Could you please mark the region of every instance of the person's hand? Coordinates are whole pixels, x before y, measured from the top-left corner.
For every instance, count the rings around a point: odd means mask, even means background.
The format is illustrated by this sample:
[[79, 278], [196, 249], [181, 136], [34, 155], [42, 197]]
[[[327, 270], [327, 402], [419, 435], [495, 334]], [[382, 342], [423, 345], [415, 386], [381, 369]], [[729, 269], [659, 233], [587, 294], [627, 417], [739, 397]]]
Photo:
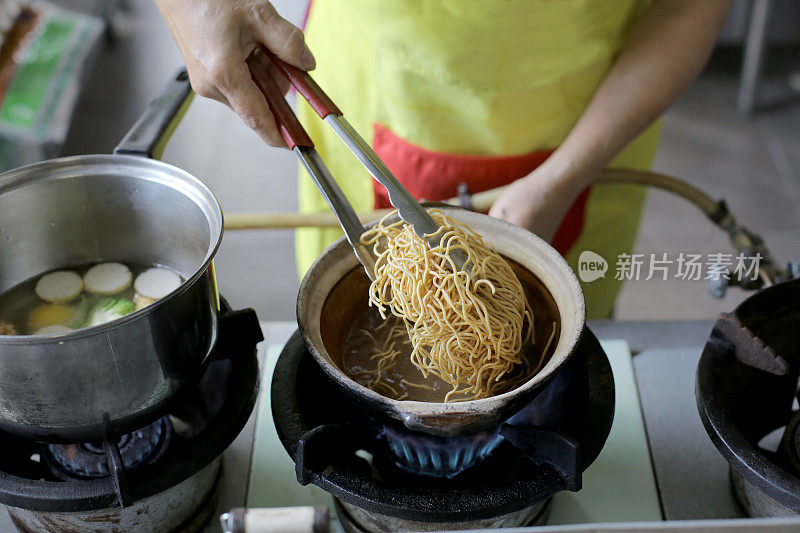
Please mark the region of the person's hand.
[[[302, 31], [281, 17], [269, 1], [263, 0], [155, 0], [183, 55], [193, 89], [202, 96], [217, 100], [229, 106], [271, 146], [285, 146], [265, 99], [252, 79], [245, 60], [259, 44], [263, 44], [279, 58], [304, 70], [315, 68], [315, 59], [306, 45]], [[273, 67], [270, 71], [283, 92], [288, 91], [288, 81]]]
[[564, 217], [577, 197], [586, 185], [583, 180], [570, 178], [551, 171], [544, 165], [529, 175], [512, 183], [494, 204], [490, 210], [489, 215], [518, 225], [536, 234], [546, 241], [550, 242]]

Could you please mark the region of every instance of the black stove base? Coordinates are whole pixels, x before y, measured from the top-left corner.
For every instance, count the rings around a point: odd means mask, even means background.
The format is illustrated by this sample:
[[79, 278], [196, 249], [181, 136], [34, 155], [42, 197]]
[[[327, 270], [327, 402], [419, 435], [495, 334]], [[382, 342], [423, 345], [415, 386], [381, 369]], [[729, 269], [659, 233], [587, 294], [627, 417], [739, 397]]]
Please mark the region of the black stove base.
[[800, 516], [800, 512], [794, 510], [783, 505], [757, 488], [744, 477], [736, 471], [733, 467], [729, 467], [729, 473], [731, 489], [735, 500], [743, 516], [758, 518]]
[[609, 434], [614, 412], [614, 382], [609, 361], [594, 335], [587, 329], [575, 354], [536, 399], [499, 428], [501, 442], [478, 464], [453, 477], [441, 478], [413, 474], [397, 466], [397, 460], [384, 436], [384, 428], [354, 406], [318, 366], [297, 332], [287, 343], [276, 365], [272, 383], [272, 410], [278, 436], [296, 464], [298, 480], [303, 484], [314, 483], [340, 500], [350, 515], [359, 514], [354, 523], [365, 523], [365, 516], [392, 517], [415, 523], [414, 529], [452, 529], [454, 524], [478, 522], [527, 511], [546, 502], [560, 490], [579, 490], [581, 474], [597, 457]]
[[204, 374], [196, 384], [184, 391], [160, 421], [117, 439], [58, 447], [0, 432], [0, 504], [6, 505], [16, 524], [24, 531], [68, 531], [105, 530], [113, 526], [115, 531], [155, 531], [167, 533], [177, 529], [188, 530], [207, 519], [203, 514], [213, 509], [214, 486], [217, 482], [222, 455], [241, 431], [252, 413], [258, 391], [259, 375], [256, 345], [263, 339], [257, 317], [252, 310], [224, 312], [220, 337]]
[[[793, 411], [793, 404], [800, 396], [798, 381], [800, 377], [800, 280], [796, 279], [771, 286], [751, 296], [737, 307], [733, 313], [720, 315], [703, 350], [696, 373], [696, 397], [699, 415], [712, 442], [730, 466], [733, 493], [744, 513], [750, 516], [797, 516], [800, 512], [800, 412]], [[781, 444], [775, 449], [762, 447], [761, 439], [777, 431], [782, 432]]]

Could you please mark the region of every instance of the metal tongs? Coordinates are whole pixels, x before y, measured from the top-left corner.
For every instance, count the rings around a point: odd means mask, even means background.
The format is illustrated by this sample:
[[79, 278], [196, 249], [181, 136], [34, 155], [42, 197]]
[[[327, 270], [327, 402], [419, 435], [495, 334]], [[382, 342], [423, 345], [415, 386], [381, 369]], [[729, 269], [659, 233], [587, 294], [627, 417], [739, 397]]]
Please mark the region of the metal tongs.
[[[337, 218], [357, 256], [370, 278], [374, 278], [375, 259], [371, 251], [360, 242], [364, 228], [352, 206], [315, 149], [312, 141], [302, 126], [269, 72], [267, 60], [271, 61], [309, 103], [314, 110], [333, 130], [374, 178], [387, 190], [391, 204], [396, 208], [401, 219], [412, 225], [414, 232], [434, 247], [439, 245], [442, 237], [439, 226], [385, 165], [369, 145], [354, 129], [333, 102], [316, 83], [308, 73], [284, 62], [262, 47], [258, 47], [247, 60], [253, 79], [267, 100], [280, 131], [288, 146], [299, 158]], [[447, 252], [457, 271], [465, 270], [466, 256], [461, 249], [451, 249]]]

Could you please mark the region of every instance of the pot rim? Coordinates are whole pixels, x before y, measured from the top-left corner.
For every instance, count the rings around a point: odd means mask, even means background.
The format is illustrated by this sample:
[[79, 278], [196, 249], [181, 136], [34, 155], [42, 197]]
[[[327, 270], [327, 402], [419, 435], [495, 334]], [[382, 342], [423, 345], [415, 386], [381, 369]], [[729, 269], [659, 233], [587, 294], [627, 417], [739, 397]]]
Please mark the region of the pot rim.
[[195, 201], [203, 200], [212, 213], [203, 209], [209, 224], [210, 243], [202, 264], [175, 289], [155, 302], [129, 314], [106, 323], [62, 333], [38, 335], [0, 335], [0, 345], [22, 345], [59, 343], [74, 339], [87, 337], [119, 328], [150, 314], [177, 298], [192, 286], [207, 271], [219, 249], [223, 235], [224, 216], [218, 199], [204, 183], [188, 172], [165, 162], [133, 155], [113, 154], [90, 154], [51, 159], [19, 167], [0, 174], [0, 196], [35, 181], [69, 179], [92, 174], [95, 169], [100, 173], [104, 167], [107, 173], [119, 174], [123, 168], [143, 168], [150, 171], [150, 175], [144, 177], [129, 173], [124, 174], [127, 178], [156, 182], [183, 194]]
[[[316, 275], [316, 271], [333, 253], [350, 246], [345, 237], [340, 238], [332, 244], [315, 260], [301, 282], [296, 307], [298, 328], [310, 352], [319, 365], [334, 381], [369, 399], [387, 406], [407, 423], [415, 416], [425, 417], [469, 413], [484, 413], [492, 407], [501, 405], [546, 383], [553, 375], [572, 355], [580, 339], [585, 323], [585, 300], [577, 278], [565, 259], [548, 243], [528, 230], [499, 219], [453, 206], [433, 207], [463, 223], [472, 220], [486, 220], [507, 234], [529, 242], [560, 270], [567, 285], [563, 290], [573, 296], [575, 305], [574, 328], [565, 332], [562, 308], [557, 307], [561, 318], [559, 341], [550, 359], [538, 372], [521, 385], [509, 391], [487, 398], [446, 403], [411, 400], [395, 400], [382, 395], [356, 382], [336, 365], [326, 359], [328, 353], [321, 353], [305, 326], [306, 307], [304, 297], [308, 293]], [[351, 253], [345, 256], [352, 260], [347, 272], [359, 265], [355, 255]], [[534, 273], [555, 298], [556, 292], [554, 288], [538, 275]], [[431, 406], [436, 406], [436, 413], [430, 412]], [[376, 225], [377, 219], [364, 227]], [[484, 233], [475, 227], [472, 228], [479, 233]]]

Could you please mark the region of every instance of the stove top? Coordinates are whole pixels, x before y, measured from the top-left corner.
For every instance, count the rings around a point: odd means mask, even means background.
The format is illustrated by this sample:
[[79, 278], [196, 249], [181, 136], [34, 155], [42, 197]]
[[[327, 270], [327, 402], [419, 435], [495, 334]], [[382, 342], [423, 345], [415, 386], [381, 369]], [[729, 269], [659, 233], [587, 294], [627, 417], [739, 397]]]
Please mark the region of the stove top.
[[[601, 343], [612, 365], [616, 387], [616, 410], [613, 426], [605, 446], [596, 460], [583, 474], [583, 489], [579, 492], [561, 492], [553, 498], [547, 525], [519, 530], [540, 533], [664, 530], [673, 533], [680, 531], [729, 532], [738, 526], [744, 530], [786, 533], [800, 531], [800, 521], [796, 519], [743, 519], [734, 502], [729, 487], [727, 464], [708, 438], [700, 420], [694, 398], [694, 375], [703, 345], [713, 324], [708, 321], [618, 323], [604, 320], [589, 325], [605, 339], [624, 338], [628, 341], [606, 340]], [[302, 486], [297, 483], [293, 463], [283, 449], [274, 428], [269, 397], [270, 375], [284, 344], [296, 327], [292, 322], [268, 323], [265, 335], [270, 340], [262, 385], [263, 392], [257, 415], [258, 420], [246, 506], [252, 507], [306, 505], [328, 505], [333, 511], [333, 500], [328, 493], [313, 485]], [[338, 523], [333, 523], [334, 531], [340, 531]], [[629, 342], [636, 355], [632, 357]]]
[[[616, 410], [612, 430], [600, 455], [584, 473], [581, 492], [561, 492], [553, 498], [547, 526], [518, 531], [536, 533], [555, 533], [583, 531], [671, 531], [731, 532], [737, 527], [749, 532], [792, 533], [800, 530], [799, 519], [742, 519], [729, 488], [728, 466], [703, 429], [694, 399], [694, 375], [703, 345], [713, 325], [710, 321], [652, 322], [601, 322], [589, 323], [601, 339], [623, 339], [627, 341], [601, 341], [613, 368], [616, 388]], [[217, 479], [216, 501], [205, 504], [209, 514], [218, 515], [235, 507], [324, 505], [334, 509], [331, 495], [314, 485], [298, 485], [293, 464], [275, 433], [269, 398], [272, 373], [280, 351], [297, 326], [288, 322], [261, 322], [267, 342], [260, 344], [258, 358], [262, 364], [261, 391], [258, 408], [223, 457], [224, 467]], [[6, 512], [0, 512], [0, 533], [13, 533], [17, 531]], [[203, 532], [220, 532], [217, 520], [210, 521]], [[333, 531], [342, 531], [334, 520]], [[630, 346], [637, 353], [632, 359]]]
[[[441, 438], [378, 424], [354, 406], [324, 374], [307, 351], [299, 332], [288, 341], [275, 368], [271, 393], [273, 415], [279, 437], [297, 464], [298, 480], [304, 484], [312, 482], [332, 493], [341, 504], [339, 516], [356, 522], [381, 521], [375, 530], [416, 529], [422, 524], [499, 525], [524, 525], [540, 513], [547, 500], [561, 490], [579, 490], [582, 473], [598, 456], [610, 429], [614, 407], [614, 381], [608, 361], [597, 339], [587, 329], [575, 354], [529, 405], [496, 429], [455, 439]], [[487, 456], [466, 470], [463, 465], [473, 465], [476, 454]]]
[[[612, 430], [605, 447], [593, 464], [584, 472], [581, 492], [563, 492], [554, 496], [548, 523], [564, 523], [612, 521], [615, 517], [636, 520], [661, 520], [661, 515], [636, 393], [629, 353], [625, 342], [603, 343], [613, 368], [616, 385], [617, 410]], [[267, 379], [283, 347], [283, 341], [289, 337], [296, 326], [289, 323], [270, 324], [265, 334], [271, 340], [262, 385], [263, 393], [258, 412], [258, 418], [247, 506], [332, 505], [332, 498], [328, 493], [313, 485], [302, 486], [297, 483], [293, 462], [286, 453], [275, 432], [267, 388], [272, 385]], [[630, 482], [620, 483], [619, 478], [630, 479]]]
[[[181, 527], [197, 527], [210, 516], [220, 469], [220, 456], [240, 432], [252, 413], [258, 389], [258, 370], [255, 346], [263, 337], [253, 310], [224, 312], [221, 320], [219, 341], [199, 382], [183, 392], [171, 403], [169, 414], [134, 432], [100, 442], [69, 444], [47, 444], [0, 433], [0, 503], [6, 505], [13, 522], [23, 530], [72, 531], [98, 523], [113, 523], [122, 531], [145, 527], [150, 531], [170, 531], [186, 520]], [[198, 508], [202, 517], [193, 514]]]

